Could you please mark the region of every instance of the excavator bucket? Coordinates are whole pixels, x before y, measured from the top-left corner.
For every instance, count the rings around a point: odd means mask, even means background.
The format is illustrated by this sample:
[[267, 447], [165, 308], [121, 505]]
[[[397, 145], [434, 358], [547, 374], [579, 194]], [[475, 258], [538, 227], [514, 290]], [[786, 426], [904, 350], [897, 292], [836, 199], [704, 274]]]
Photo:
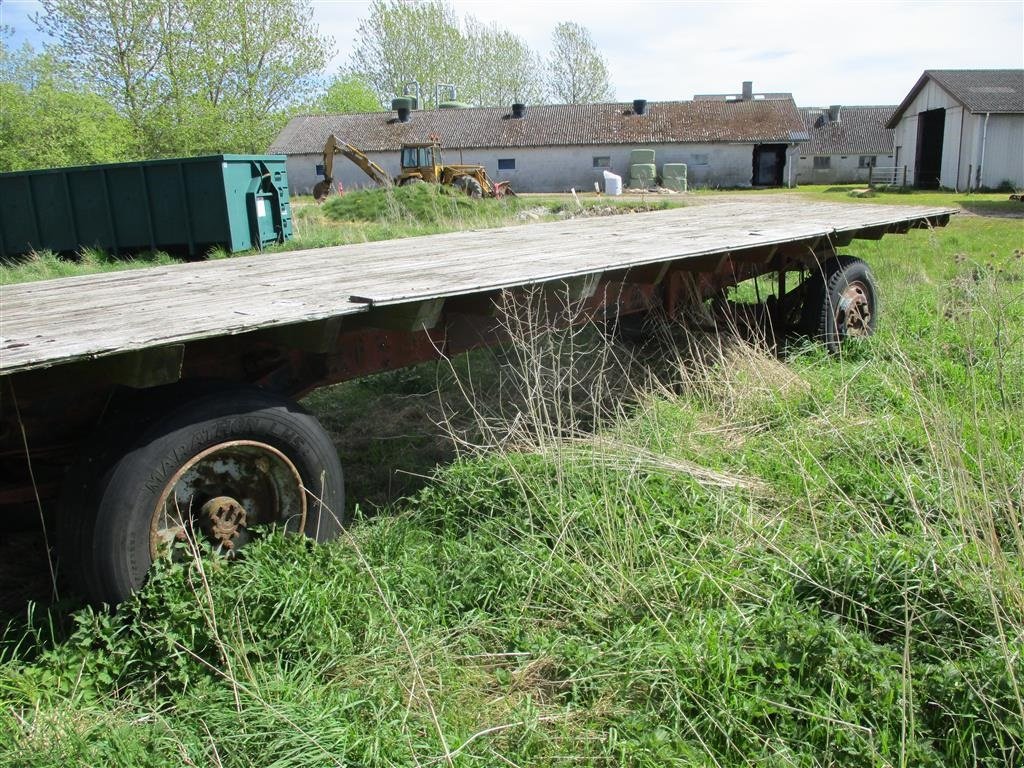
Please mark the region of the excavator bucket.
[[332, 191], [332, 183], [331, 179], [324, 179], [313, 186], [312, 193], [317, 204], [323, 204]]
[[507, 196], [514, 197], [517, 196], [511, 186], [511, 182], [505, 181], [498, 182], [492, 182], [493, 193], [493, 197], [500, 198]]

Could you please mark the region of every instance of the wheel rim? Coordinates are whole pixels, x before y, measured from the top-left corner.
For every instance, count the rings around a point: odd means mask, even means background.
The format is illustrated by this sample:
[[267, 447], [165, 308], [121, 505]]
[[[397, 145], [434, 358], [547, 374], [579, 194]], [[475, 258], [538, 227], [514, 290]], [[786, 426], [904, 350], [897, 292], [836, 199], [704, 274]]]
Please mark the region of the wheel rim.
[[185, 541], [192, 535], [201, 536], [222, 551], [235, 552], [250, 540], [252, 525], [283, 524], [288, 532], [300, 532], [306, 527], [307, 503], [301, 476], [289, 458], [272, 446], [257, 441], [237, 440], [220, 443], [204, 450], [187, 461], [170, 480], [159, 497], [152, 518], [150, 537], [150, 555], [154, 558], [171, 551], [175, 542]]
[[840, 296], [836, 318], [838, 329], [843, 337], [865, 337], [871, 334], [872, 312], [871, 292], [867, 285], [861, 281], [851, 281]]

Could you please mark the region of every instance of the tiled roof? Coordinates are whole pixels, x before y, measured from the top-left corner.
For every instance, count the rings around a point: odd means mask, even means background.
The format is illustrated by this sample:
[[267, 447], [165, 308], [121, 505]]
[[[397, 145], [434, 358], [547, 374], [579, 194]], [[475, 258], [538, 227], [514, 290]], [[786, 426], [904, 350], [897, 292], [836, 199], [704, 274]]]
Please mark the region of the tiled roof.
[[811, 140], [801, 146], [801, 154], [810, 155], [892, 154], [894, 146], [894, 131], [885, 127], [896, 108], [892, 106], [840, 106], [839, 119], [835, 121], [829, 120], [829, 110], [822, 108], [799, 108]]
[[999, 70], [926, 70], [894, 113], [889, 123], [893, 128], [904, 112], [929, 79], [933, 80], [971, 113], [1024, 113], [1024, 69], [1003, 69]]
[[807, 139], [795, 103], [791, 99], [739, 102], [693, 101], [648, 103], [646, 115], [635, 115], [630, 104], [530, 105], [522, 119], [514, 119], [506, 108], [448, 109], [413, 111], [409, 122], [399, 123], [394, 112], [302, 116], [291, 119], [267, 151], [282, 154], [319, 154], [330, 132], [365, 151], [390, 151], [399, 149], [403, 142], [427, 141], [431, 133], [441, 137], [442, 146], [453, 148], [584, 146], [607, 144], [706, 143], [785, 143]]

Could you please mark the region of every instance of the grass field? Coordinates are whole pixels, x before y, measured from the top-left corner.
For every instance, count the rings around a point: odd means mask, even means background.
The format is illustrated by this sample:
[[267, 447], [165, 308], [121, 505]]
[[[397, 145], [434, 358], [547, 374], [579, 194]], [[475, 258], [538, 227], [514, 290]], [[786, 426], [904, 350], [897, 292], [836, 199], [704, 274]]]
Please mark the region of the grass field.
[[[642, 201], [618, 201], [590, 196], [549, 195], [496, 199], [473, 199], [450, 188], [433, 185], [415, 185], [387, 190], [375, 188], [351, 192], [342, 197], [333, 196], [321, 207], [310, 197], [293, 197], [293, 237], [286, 242], [268, 247], [262, 252], [270, 253], [434, 234], [473, 228], [488, 228], [599, 213], [659, 210], [683, 204], [681, 199], [652, 197]], [[85, 274], [151, 267], [175, 263], [176, 259], [163, 252], [117, 257], [95, 248], [86, 248], [71, 256], [60, 256], [48, 251], [34, 253], [5, 262], [0, 259], [0, 285]], [[214, 249], [204, 256], [210, 259], [237, 258], [254, 255], [256, 251], [231, 254], [221, 249]]]
[[337, 439], [361, 519], [340, 541], [322, 547], [269, 534], [232, 564], [196, 556], [187, 567], [166, 567], [115, 616], [56, 605], [10, 621], [0, 644], [0, 765], [222, 766], [898, 766], [1003, 768], [1024, 763], [1024, 224], [1018, 219], [964, 215], [939, 230], [853, 243], [844, 251], [869, 260], [882, 288], [880, 333], [833, 359], [811, 344], [796, 344], [782, 362], [738, 341], [682, 333], [640, 350], [608, 342], [593, 330], [531, 335], [500, 351], [384, 375], [317, 392], [306, 401]]

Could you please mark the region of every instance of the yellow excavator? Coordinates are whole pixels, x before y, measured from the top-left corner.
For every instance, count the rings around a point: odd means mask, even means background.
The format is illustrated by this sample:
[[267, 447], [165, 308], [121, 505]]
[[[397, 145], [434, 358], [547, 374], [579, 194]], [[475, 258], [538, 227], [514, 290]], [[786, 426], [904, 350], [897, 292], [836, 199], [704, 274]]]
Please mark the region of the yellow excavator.
[[357, 148], [331, 134], [325, 142], [323, 157], [324, 179], [314, 186], [313, 194], [317, 202], [323, 202], [330, 194], [333, 188], [333, 163], [335, 154], [341, 154], [350, 160], [380, 186], [403, 185], [421, 183], [435, 183], [454, 187], [474, 198], [515, 196], [508, 182], [496, 182], [490, 179], [484, 167], [479, 165], [444, 165], [441, 156], [440, 141], [434, 136], [427, 142], [403, 144], [401, 150], [401, 172], [393, 180], [385, 170]]

